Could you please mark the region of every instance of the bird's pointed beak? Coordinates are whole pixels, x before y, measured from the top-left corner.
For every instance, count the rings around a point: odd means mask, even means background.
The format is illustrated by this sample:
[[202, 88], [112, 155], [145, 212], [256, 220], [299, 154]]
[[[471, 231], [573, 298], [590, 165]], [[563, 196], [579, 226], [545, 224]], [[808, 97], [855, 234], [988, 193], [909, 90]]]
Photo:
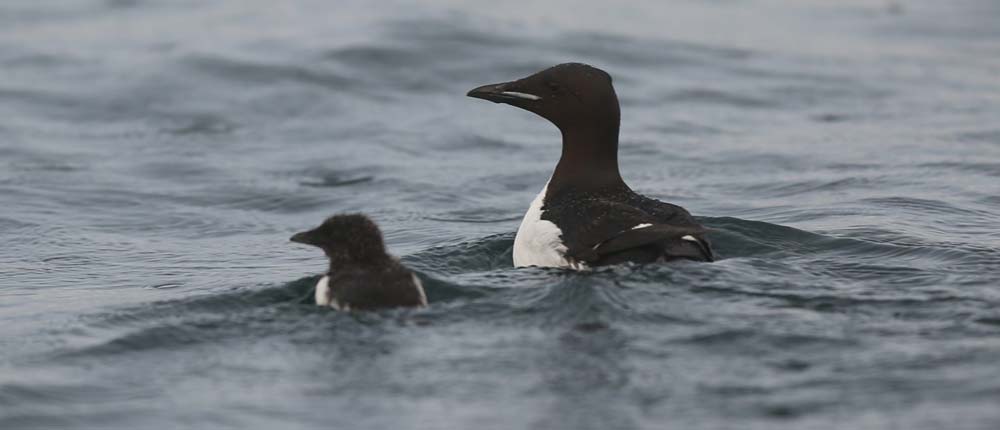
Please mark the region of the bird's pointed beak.
[[541, 96], [522, 91], [518, 91], [517, 85], [517, 81], [494, 84], [484, 85], [471, 90], [467, 94], [468, 97], [478, 98], [498, 103], [515, 104], [512, 102], [532, 102], [542, 100]]
[[310, 232], [301, 232], [297, 233], [290, 238], [290, 241], [295, 243], [306, 244], [312, 245], [308, 233]]

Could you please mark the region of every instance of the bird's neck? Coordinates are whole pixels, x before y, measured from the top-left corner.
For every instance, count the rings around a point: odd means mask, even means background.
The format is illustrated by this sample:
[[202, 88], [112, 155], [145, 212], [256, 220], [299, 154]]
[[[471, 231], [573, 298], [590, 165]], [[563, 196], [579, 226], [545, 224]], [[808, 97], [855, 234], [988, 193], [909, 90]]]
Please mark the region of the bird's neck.
[[626, 187], [620, 174], [617, 157], [619, 128], [617, 122], [613, 124], [579, 127], [562, 131], [562, 154], [548, 186], [548, 192], [555, 192], [568, 187], [580, 190], [596, 190]]
[[329, 258], [329, 267], [328, 272], [333, 273], [346, 266], [357, 266], [378, 265], [391, 258], [386, 252], [367, 252], [363, 253], [351, 252], [346, 252], [340, 248], [335, 250], [326, 250], [326, 253]]

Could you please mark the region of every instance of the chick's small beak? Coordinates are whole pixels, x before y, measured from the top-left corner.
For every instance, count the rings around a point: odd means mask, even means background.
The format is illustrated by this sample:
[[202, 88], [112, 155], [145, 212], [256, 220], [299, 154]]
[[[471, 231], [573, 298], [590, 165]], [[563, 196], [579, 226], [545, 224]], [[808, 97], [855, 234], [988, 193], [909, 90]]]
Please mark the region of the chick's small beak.
[[292, 236], [290, 239], [291, 242], [299, 243], [304, 244], [311, 244], [308, 238], [307, 232], [301, 232]]

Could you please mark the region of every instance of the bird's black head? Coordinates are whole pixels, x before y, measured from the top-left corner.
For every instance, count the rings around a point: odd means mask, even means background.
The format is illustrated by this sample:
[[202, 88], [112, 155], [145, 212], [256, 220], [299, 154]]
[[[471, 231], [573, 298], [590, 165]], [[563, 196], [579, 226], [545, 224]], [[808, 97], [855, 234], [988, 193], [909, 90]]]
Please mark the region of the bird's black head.
[[331, 260], [331, 264], [350, 262], [371, 262], [380, 261], [386, 257], [385, 249], [381, 233], [376, 224], [366, 216], [362, 214], [344, 214], [333, 216], [324, 221], [321, 225], [313, 229], [295, 234], [289, 239], [293, 242], [316, 246], [322, 249]]
[[565, 63], [547, 69], [518, 80], [496, 84], [486, 85], [471, 90], [467, 95], [471, 97], [512, 105], [532, 112], [547, 119], [565, 133], [569, 131], [584, 130], [593, 127], [613, 127], [616, 134], [620, 118], [619, 103], [609, 74], [597, 68], [582, 63]]

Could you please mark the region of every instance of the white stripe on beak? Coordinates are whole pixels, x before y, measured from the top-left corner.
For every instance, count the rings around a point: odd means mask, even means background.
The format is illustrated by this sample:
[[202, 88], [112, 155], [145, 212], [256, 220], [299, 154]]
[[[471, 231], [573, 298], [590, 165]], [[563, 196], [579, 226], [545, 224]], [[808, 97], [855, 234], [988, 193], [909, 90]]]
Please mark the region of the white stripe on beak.
[[512, 91], [505, 91], [500, 94], [522, 99], [536, 101], [541, 99], [541, 97], [532, 94]]

